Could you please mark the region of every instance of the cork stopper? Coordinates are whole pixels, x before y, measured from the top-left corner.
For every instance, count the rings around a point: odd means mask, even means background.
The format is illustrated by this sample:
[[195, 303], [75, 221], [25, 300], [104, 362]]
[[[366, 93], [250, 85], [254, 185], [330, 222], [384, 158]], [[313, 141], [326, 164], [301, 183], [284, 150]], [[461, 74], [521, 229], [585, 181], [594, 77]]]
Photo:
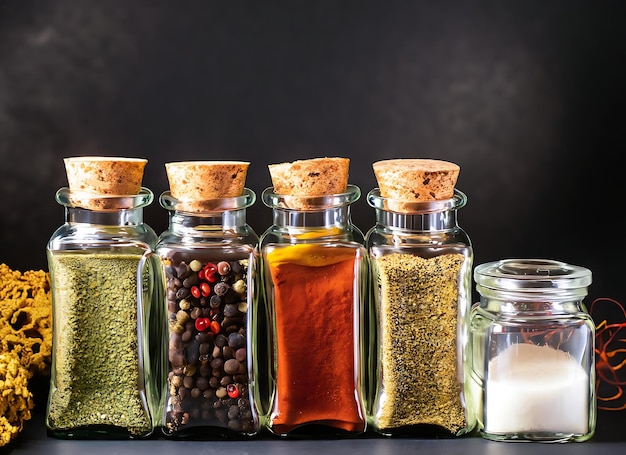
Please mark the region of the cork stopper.
[[294, 209], [308, 209], [313, 207], [307, 198], [344, 193], [347, 190], [350, 160], [346, 158], [334, 157], [325, 157], [268, 165], [275, 194], [289, 197], [285, 199], [285, 205]]
[[447, 161], [428, 159], [392, 159], [375, 162], [373, 167], [380, 191], [380, 195], [386, 198], [409, 202], [419, 202], [443, 200], [452, 198], [460, 170], [458, 165]]
[[243, 195], [249, 162], [235, 161], [189, 161], [185, 162], [173, 162], [165, 164], [171, 195], [180, 201], [177, 208], [184, 211], [195, 212], [206, 211], [211, 205], [207, 201], [225, 198], [237, 197]]
[[347, 189], [350, 159], [336, 157], [330, 158], [326, 157], [268, 165], [275, 193], [290, 196], [319, 196], [343, 193]]
[[122, 197], [137, 195], [141, 190], [144, 168], [147, 163], [147, 159], [117, 157], [85, 156], [65, 158], [64, 162], [70, 191], [72, 195], [71, 200], [73, 204], [93, 210], [122, 209], [127, 208], [128, 200]]

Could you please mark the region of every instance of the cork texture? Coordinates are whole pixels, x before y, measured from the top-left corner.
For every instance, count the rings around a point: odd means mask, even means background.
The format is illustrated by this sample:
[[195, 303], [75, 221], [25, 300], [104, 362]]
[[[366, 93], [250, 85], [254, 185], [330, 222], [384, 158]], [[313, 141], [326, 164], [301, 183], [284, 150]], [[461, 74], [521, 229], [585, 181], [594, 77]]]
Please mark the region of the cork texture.
[[64, 159], [68, 183], [70, 190], [73, 194], [72, 201], [77, 205], [91, 209], [107, 209], [126, 208], [116, 206], [114, 196], [130, 196], [140, 194], [145, 167], [147, 163], [147, 159], [118, 157], [84, 156], [86, 157], [72, 157]]
[[347, 188], [350, 162], [349, 158], [331, 157], [325, 157], [274, 164], [268, 166], [275, 193], [283, 195], [304, 197], [309, 196], [319, 196], [343, 193]]
[[218, 199], [242, 196], [244, 191], [249, 162], [237, 161], [188, 161], [186, 162], [171, 162], [165, 164], [171, 195], [180, 201], [179, 208], [187, 211], [198, 212], [204, 211], [206, 207], [202, 202]]
[[428, 159], [394, 159], [380, 161], [373, 163], [373, 168], [380, 191], [381, 197], [410, 202], [431, 201], [448, 199], [454, 197], [454, 190], [460, 170], [459, 165], [447, 161]]

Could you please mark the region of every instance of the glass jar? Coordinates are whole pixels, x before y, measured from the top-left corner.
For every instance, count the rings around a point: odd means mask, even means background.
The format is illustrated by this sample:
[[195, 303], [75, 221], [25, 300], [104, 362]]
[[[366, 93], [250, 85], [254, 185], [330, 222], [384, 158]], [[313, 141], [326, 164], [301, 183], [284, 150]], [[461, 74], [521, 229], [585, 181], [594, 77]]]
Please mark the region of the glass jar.
[[[271, 350], [271, 388], [267, 427], [274, 435], [285, 436], [339, 435], [346, 436], [363, 433], [366, 428], [363, 386], [363, 306], [366, 266], [363, 234], [351, 222], [350, 205], [360, 198], [360, 189], [349, 184], [345, 193], [314, 197], [279, 196], [271, 186], [262, 193], [263, 202], [273, 211], [273, 224], [261, 237], [261, 246], [265, 299], [268, 308]], [[268, 378], [259, 378], [259, 382], [265, 382]], [[289, 207], [306, 207], [306, 209], [294, 209]]]
[[366, 243], [371, 267], [372, 317], [370, 321], [373, 339], [370, 370], [372, 374], [369, 413], [374, 431], [387, 436], [460, 436], [473, 430], [476, 424], [467, 399], [467, 385], [469, 314], [471, 303], [471, 277], [473, 250], [469, 237], [457, 223], [457, 211], [466, 205], [467, 197], [457, 189], [451, 199], [419, 202], [405, 202], [383, 197], [376, 187], [367, 196], [368, 203], [376, 210], [376, 225], [367, 232]]
[[474, 380], [480, 432], [487, 439], [505, 441], [515, 440], [552, 442], [585, 441], [593, 436], [596, 419], [595, 371], [595, 326], [583, 303], [583, 299], [591, 282], [591, 272], [587, 269], [552, 260], [534, 259], [508, 259], [478, 265], [473, 273], [481, 302], [475, 304], [471, 312], [472, 376]]
[[[148, 321], [158, 317], [161, 283], [157, 259], [152, 255], [157, 237], [154, 231], [143, 222], [143, 209], [153, 201], [153, 192], [143, 187], [139, 194], [130, 196], [89, 195], [62, 188], [56, 194], [56, 201], [65, 207], [65, 222], [52, 236], [47, 245], [53, 307], [53, 350], [49, 397], [47, 405], [46, 425], [51, 435], [59, 438], [102, 439], [142, 438], [152, 435], [159, 398], [156, 380], [151, 374], [151, 359], [159, 356], [150, 346]], [[82, 206], [87, 201], [87, 205], [104, 209], [89, 209]], [[126, 207], [116, 209], [106, 207]]]
[[261, 422], [253, 376], [256, 367], [255, 346], [252, 342], [255, 324], [255, 286], [258, 257], [258, 236], [246, 222], [246, 209], [254, 204], [256, 197], [253, 191], [245, 189], [242, 196], [195, 202], [204, 206], [197, 212], [186, 212], [184, 205], [167, 191], [160, 196], [160, 205], [169, 211], [169, 227], [159, 238], [156, 249], [164, 268], [167, 318], [169, 324], [164, 328], [161, 340], [168, 353], [164, 375], [166, 386], [161, 425], [164, 436], [178, 439], [241, 438], [255, 435], [259, 430]]

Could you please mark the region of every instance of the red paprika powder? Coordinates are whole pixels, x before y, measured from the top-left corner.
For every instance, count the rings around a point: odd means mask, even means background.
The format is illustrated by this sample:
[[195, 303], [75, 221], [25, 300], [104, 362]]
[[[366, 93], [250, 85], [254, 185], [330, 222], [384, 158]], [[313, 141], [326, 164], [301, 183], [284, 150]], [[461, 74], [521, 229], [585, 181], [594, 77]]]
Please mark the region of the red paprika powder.
[[359, 386], [360, 374], [358, 279], [360, 273], [361, 255], [359, 248], [347, 246], [331, 247], [327, 245], [299, 244], [274, 248], [267, 253], [266, 258], [273, 287], [273, 300], [275, 367], [275, 387], [270, 422], [271, 430], [278, 434], [286, 434], [300, 426], [310, 424], [324, 425], [349, 432], [361, 432], [366, 427]]

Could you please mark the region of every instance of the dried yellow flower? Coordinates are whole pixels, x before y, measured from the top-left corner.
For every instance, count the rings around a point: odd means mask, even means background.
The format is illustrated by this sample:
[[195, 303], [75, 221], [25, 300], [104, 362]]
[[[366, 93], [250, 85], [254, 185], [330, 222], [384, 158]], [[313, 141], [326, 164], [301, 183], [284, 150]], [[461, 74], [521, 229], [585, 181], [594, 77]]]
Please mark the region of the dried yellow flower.
[[52, 319], [51, 296], [49, 274], [43, 270], [21, 272], [12, 270], [5, 264], [0, 264], [0, 354], [13, 351], [17, 353], [21, 363], [29, 372], [29, 378], [34, 374], [49, 375], [50, 371], [52, 346]]
[[32, 394], [27, 388], [29, 376], [29, 372], [22, 364], [19, 355], [14, 351], [8, 351], [10, 352], [0, 353], [0, 447], [6, 445], [17, 436], [22, 429], [24, 422], [31, 418], [31, 410], [34, 406]]

